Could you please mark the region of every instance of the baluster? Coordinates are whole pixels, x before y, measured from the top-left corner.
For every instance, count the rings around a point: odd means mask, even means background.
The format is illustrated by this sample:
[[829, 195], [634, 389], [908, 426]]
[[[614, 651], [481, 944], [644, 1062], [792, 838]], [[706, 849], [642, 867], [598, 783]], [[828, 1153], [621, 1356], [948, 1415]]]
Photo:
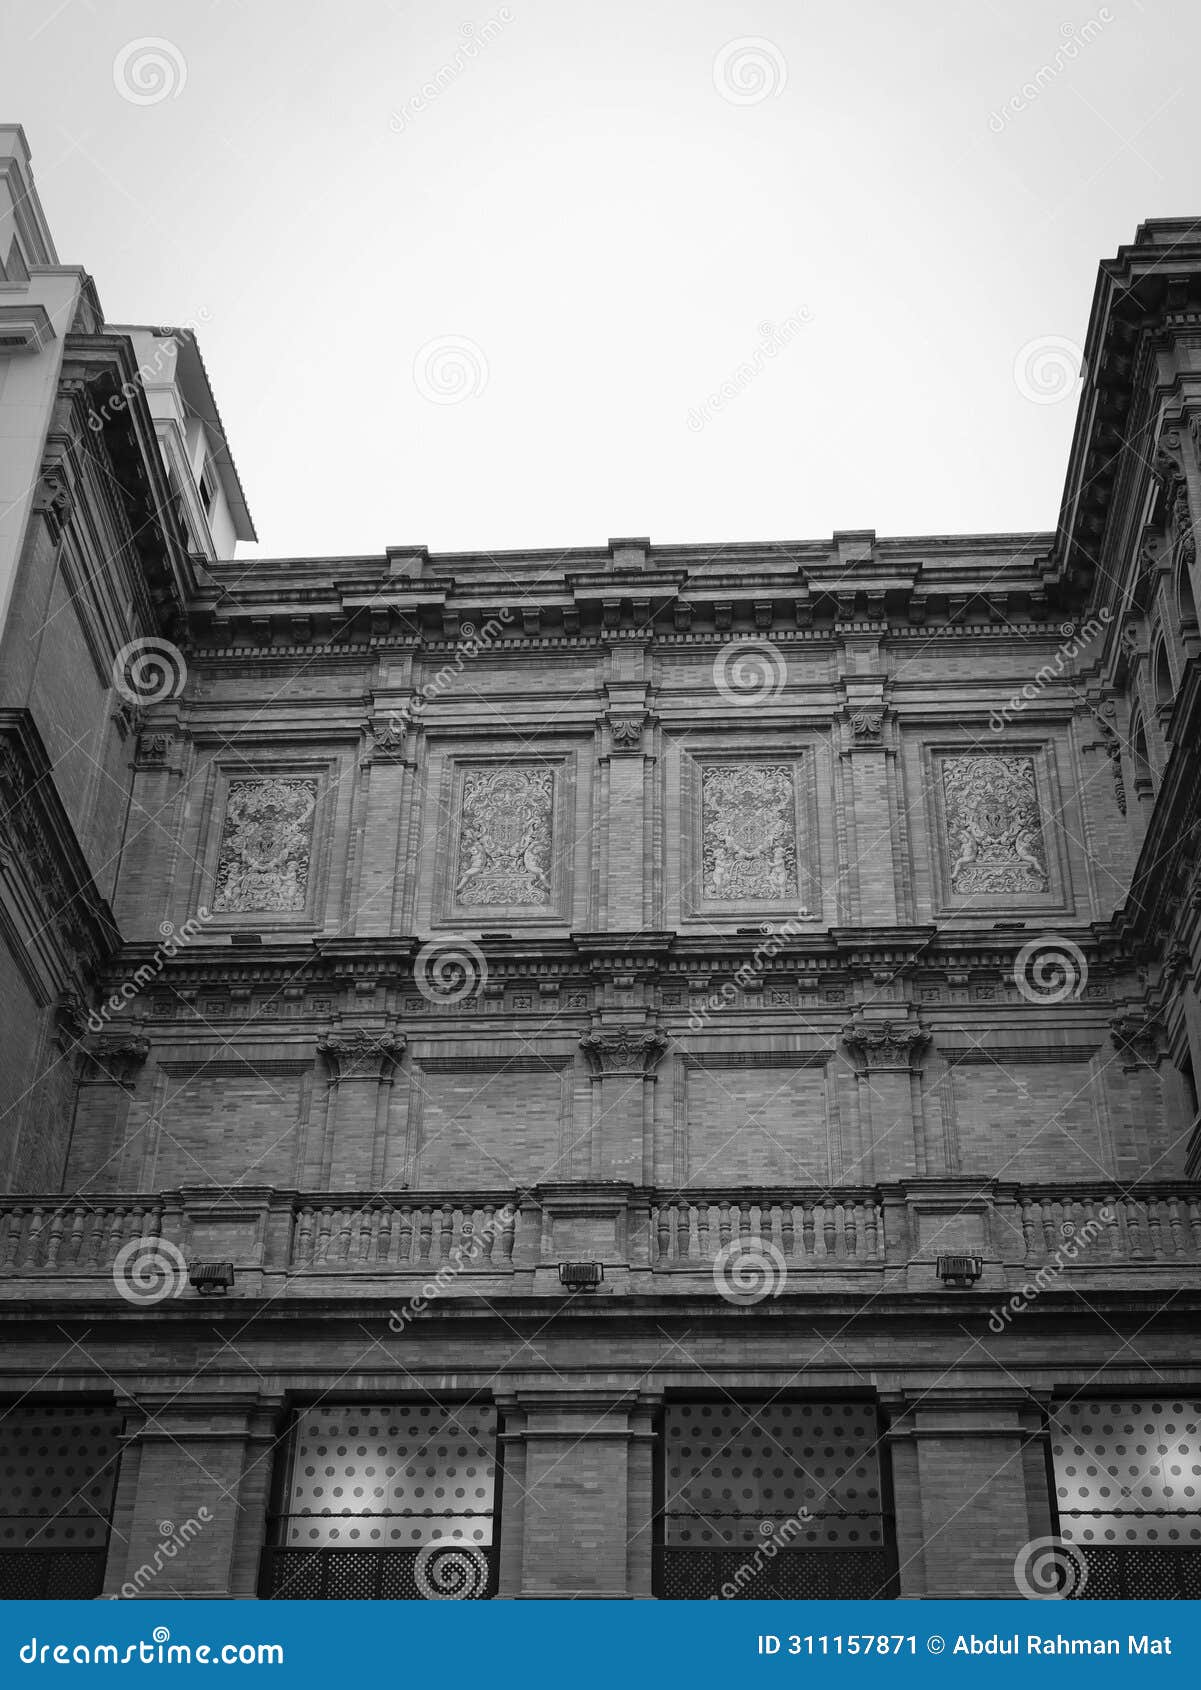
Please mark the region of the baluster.
[[781, 1225], [780, 1234], [781, 1248], [785, 1258], [793, 1256], [795, 1246], [794, 1227], [794, 1205], [792, 1199], [781, 1202]]
[[710, 1256], [709, 1231], [710, 1227], [710, 1205], [703, 1201], [696, 1205], [698, 1254], [701, 1260], [707, 1260]]
[[782, 1219], [780, 1205], [775, 1202], [770, 1202], [767, 1207], [767, 1216], [768, 1234], [773, 1246], [778, 1250], [782, 1250], [781, 1242], [782, 1234]]
[[3, 1260], [0, 1264], [4, 1268], [15, 1268], [17, 1264], [17, 1247], [20, 1241], [20, 1223], [23, 1217], [21, 1208], [7, 1208], [3, 1217]]
[[723, 1199], [718, 1203], [719, 1223], [718, 1255], [729, 1246], [732, 1228], [731, 1208], [728, 1201]]
[[73, 1211], [71, 1230], [67, 1246], [67, 1260], [70, 1265], [78, 1265], [83, 1244], [85, 1211], [81, 1206], [76, 1206]]
[[1147, 1207], [1152, 1251], [1156, 1260], [1164, 1259], [1165, 1253], [1162, 1225], [1162, 1216], [1160, 1200], [1156, 1198], [1150, 1198], [1147, 1203]]
[[1075, 1216], [1075, 1204], [1073, 1198], [1067, 1197], [1061, 1201], [1061, 1216], [1057, 1246], [1069, 1238], [1074, 1239], [1079, 1231], [1079, 1225]]
[[1132, 1196], [1127, 1196], [1122, 1205], [1125, 1217], [1131, 1257], [1137, 1258], [1150, 1253], [1149, 1238], [1146, 1229], [1146, 1218], [1143, 1202]]
[[378, 1210], [379, 1221], [376, 1242], [376, 1261], [389, 1265], [393, 1259], [393, 1205], [384, 1202]]
[[655, 1230], [656, 1234], [657, 1259], [661, 1262], [667, 1262], [670, 1258], [670, 1205], [662, 1202], [657, 1209]]
[[418, 1259], [422, 1261], [428, 1261], [430, 1257], [433, 1232], [433, 1212], [432, 1205], [425, 1205], [420, 1208], [419, 1216]]
[[308, 1204], [302, 1204], [294, 1219], [293, 1254], [293, 1263], [306, 1266], [310, 1259], [313, 1230], [313, 1207]]
[[836, 1254], [835, 1211], [835, 1207], [828, 1197], [823, 1197], [822, 1202], [824, 1251], [827, 1258], [833, 1258]]
[[1189, 1231], [1191, 1236], [1191, 1246], [1194, 1252], [1201, 1253], [1201, 1200], [1188, 1198]]
[[845, 1252], [848, 1258], [856, 1259], [858, 1255], [857, 1222], [857, 1213], [858, 1205], [853, 1202], [847, 1202], [842, 1205]]
[[98, 1264], [104, 1224], [102, 1211], [93, 1210], [85, 1215], [84, 1234], [81, 1250], [81, 1263], [86, 1268], [94, 1269]]
[[751, 1218], [752, 1204], [746, 1200], [739, 1200], [737, 1204], [738, 1216], [738, 1230], [740, 1243], [752, 1237], [752, 1227]]
[[1042, 1202], [1043, 1240], [1044, 1251], [1049, 1257], [1053, 1254], [1061, 1238], [1060, 1223], [1057, 1219], [1057, 1212], [1061, 1213], [1057, 1199], [1047, 1199]]
[[63, 1220], [63, 1210], [56, 1208], [51, 1217], [48, 1230], [45, 1266], [52, 1269], [57, 1268], [62, 1244]]
[[40, 1205], [35, 1205], [32, 1210], [26, 1244], [23, 1266], [31, 1268], [41, 1265], [38, 1259], [41, 1248], [41, 1236], [44, 1225], [44, 1208]]
[[1166, 1212], [1167, 1238], [1171, 1254], [1178, 1255], [1183, 1254], [1184, 1244], [1179, 1204], [1176, 1195], [1165, 1199]]
[[675, 1205], [676, 1251], [677, 1259], [684, 1261], [690, 1259], [692, 1251], [691, 1224], [691, 1212], [692, 1206], [687, 1199], [678, 1201]]
[[414, 1230], [411, 1205], [403, 1204], [399, 1212], [398, 1245], [398, 1261], [407, 1262], [412, 1259], [414, 1244]]
[[863, 1206], [865, 1241], [865, 1255], [869, 1260], [876, 1259], [880, 1253], [878, 1211], [874, 1197], [869, 1197]]
[[517, 1212], [515, 1208], [511, 1208], [506, 1211], [504, 1223], [500, 1238], [501, 1248], [501, 1264], [511, 1263], [512, 1259], [517, 1221]]
[[315, 1241], [314, 1262], [324, 1264], [330, 1255], [330, 1241], [333, 1224], [333, 1210], [329, 1205], [323, 1205], [319, 1212]]
[[453, 1205], [447, 1204], [442, 1206], [442, 1220], [439, 1250], [439, 1261], [448, 1259], [455, 1240], [455, 1227], [457, 1211]]
[[814, 1201], [810, 1199], [802, 1199], [801, 1205], [802, 1211], [802, 1249], [804, 1255], [812, 1257], [815, 1253], [815, 1238]]

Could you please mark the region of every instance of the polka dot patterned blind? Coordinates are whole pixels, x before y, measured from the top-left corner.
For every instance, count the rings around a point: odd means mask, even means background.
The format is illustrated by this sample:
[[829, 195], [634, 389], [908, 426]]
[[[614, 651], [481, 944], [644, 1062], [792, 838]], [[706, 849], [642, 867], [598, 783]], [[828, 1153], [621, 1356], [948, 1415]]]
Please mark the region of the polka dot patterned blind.
[[122, 1416], [109, 1406], [23, 1406], [0, 1411], [0, 1548], [58, 1549], [104, 1547], [111, 1515], [121, 1442]]
[[1066, 1540], [1093, 1545], [1201, 1546], [1201, 1401], [1165, 1398], [1136, 1401], [1078, 1401], [1056, 1407], [1051, 1416], [1052, 1451], [1061, 1534]]
[[495, 1486], [496, 1412], [492, 1406], [442, 1405], [327, 1406], [302, 1414], [296, 1430], [283, 1544], [313, 1548], [415, 1548], [434, 1541], [458, 1541], [484, 1546], [491, 1545]]
[[778, 1547], [865, 1548], [883, 1543], [883, 1529], [876, 1415], [869, 1405], [838, 1403], [672, 1404], [665, 1414], [665, 1541], [668, 1547], [720, 1547], [775, 1542]]

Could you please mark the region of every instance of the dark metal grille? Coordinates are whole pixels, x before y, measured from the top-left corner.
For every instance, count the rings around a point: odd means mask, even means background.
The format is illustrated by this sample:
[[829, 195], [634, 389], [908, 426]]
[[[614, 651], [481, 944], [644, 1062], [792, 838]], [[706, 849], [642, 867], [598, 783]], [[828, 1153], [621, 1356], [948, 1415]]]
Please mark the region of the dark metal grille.
[[61, 1599], [89, 1599], [101, 1595], [107, 1551], [101, 1549], [45, 1550], [24, 1549], [0, 1551], [0, 1600]]
[[[429, 1600], [431, 1590], [444, 1599], [488, 1599], [495, 1595], [497, 1570], [496, 1551], [472, 1546], [469, 1553], [487, 1571], [483, 1583], [473, 1578], [465, 1584], [456, 1577], [455, 1554], [466, 1546], [449, 1543], [432, 1551], [406, 1548], [371, 1550], [276, 1548], [264, 1551], [260, 1596], [273, 1599], [390, 1600]], [[419, 1581], [418, 1556], [423, 1556]]]
[[771, 1560], [742, 1548], [700, 1548], [676, 1549], [659, 1547], [655, 1553], [655, 1595], [666, 1600], [742, 1599], [747, 1600], [869, 1600], [895, 1597], [895, 1588], [887, 1552], [879, 1547], [850, 1550], [781, 1549]]
[[1139, 1546], [1103, 1547], [1077, 1544], [1072, 1545], [1072, 1553], [1083, 1561], [1088, 1573], [1082, 1587], [1069, 1600], [1159, 1599], [1201, 1600], [1201, 1549], [1187, 1548], [1179, 1549]]

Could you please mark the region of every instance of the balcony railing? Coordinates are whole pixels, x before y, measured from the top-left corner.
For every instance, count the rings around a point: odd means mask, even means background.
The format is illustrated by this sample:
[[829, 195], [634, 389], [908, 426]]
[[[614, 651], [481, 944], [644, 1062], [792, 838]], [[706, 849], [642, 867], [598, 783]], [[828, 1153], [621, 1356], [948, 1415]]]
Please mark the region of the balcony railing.
[[1132, 1262], [1201, 1258], [1201, 1190], [1183, 1191], [1169, 1186], [1125, 1189], [1101, 1186], [1054, 1190], [1023, 1188], [1018, 1197], [1026, 1260], [1035, 1260], [1061, 1253], [1067, 1244], [1102, 1257]]
[[877, 1191], [847, 1189], [838, 1192], [788, 1191], [732, 1196], [702, 1191], [652, 1205], [655, 1265], [668, 1266], [713, 1261], [722, 1251], [755, 1241], [772, 1246], [788, 1261], [820, 1263], [876, 1263], [883, 1259], [883, 1218]]
[[412, 1201], [379, 1200], [366, 1205], [299, 1200], [294, 1213], [291, 1259], [292, 1267], [422, 1268], [450, 1263], [499, 1270], [511, 1268], [518, 1211], [511, 1193], [485, 1198], [427, 1199], [417, 1194]]
[[66, 1202], [60, 1197], [0, 1200], [0, 1273], [40, 1271], [81, 1272], [107, 1270], [125, 1244], [138, 1240], [157, 1238], [161, 1233], [163, 1206], [158, 1198], [148, 1197], [108, 1198], [86, 1203]]
[[132, 1257], [158, 1257], [162, 1271], [184, 1279], [183, 1266], [197, 1260], [232, 1260], [238, 1294], [330, 1295], [341, 1284], [361, 1295], [385, 1294], [397, 1279], [418, 1283], [444, 1276], [456, 1295], [559, 1292], [558, 1266], [564, 1260], [602, 1261], [610, 1290], [712, 1294], [712, 1263], [740, 1246], [777, 1254], [789, 1266], [788, 1286], [843, 1290], [871, 1279], [883, 1289], [937, 1289], [935, 1262], [943, 1251], [980, 1257], [982, 1291], [1021, 1286], [1035, 1265], [1053, 1264], [1059, 1286], [1104, 1282], [1118, 1267], [1136, 1283], [1201, 1279], [1201, 1182], [1148, 1182], [1127, 1188], [1093, 1182], [1027, 1185], [946, 1178], [868, 1188], [710, 1189], [668, 1192], [613, 1183], [550, 1185], [512, 1192], [301, 1193], [249, 1188], [192, 1188], [159, 1194], [25, 1195], [0, 1198], [0, 1297], [107, 1296]]

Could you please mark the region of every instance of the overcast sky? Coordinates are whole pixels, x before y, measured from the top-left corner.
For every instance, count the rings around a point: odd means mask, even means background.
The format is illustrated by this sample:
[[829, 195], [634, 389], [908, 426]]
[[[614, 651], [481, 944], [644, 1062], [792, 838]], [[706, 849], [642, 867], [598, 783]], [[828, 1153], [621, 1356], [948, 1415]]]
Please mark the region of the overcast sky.
[[1201, 214], [1196, 97], [1201, 10], [1189, 0], [1007, 0], [953, 7], [947, 0], [751, 1], [513, 0], [488, 6], [468, 1], [8, 0], [0, 116], [24, 123], [59, 256], [91, 271], [110, 321], [194, 323], [266, 555], [353, 553], [418, 542], [439, 550], [574, 546], [647, 533], [656, 542], [797, 539], [868, 526], [885, 535], [1050, 528], [1056, 518], [1078, 385], [1074, 375], [1098, 265], [1148, 217]]

